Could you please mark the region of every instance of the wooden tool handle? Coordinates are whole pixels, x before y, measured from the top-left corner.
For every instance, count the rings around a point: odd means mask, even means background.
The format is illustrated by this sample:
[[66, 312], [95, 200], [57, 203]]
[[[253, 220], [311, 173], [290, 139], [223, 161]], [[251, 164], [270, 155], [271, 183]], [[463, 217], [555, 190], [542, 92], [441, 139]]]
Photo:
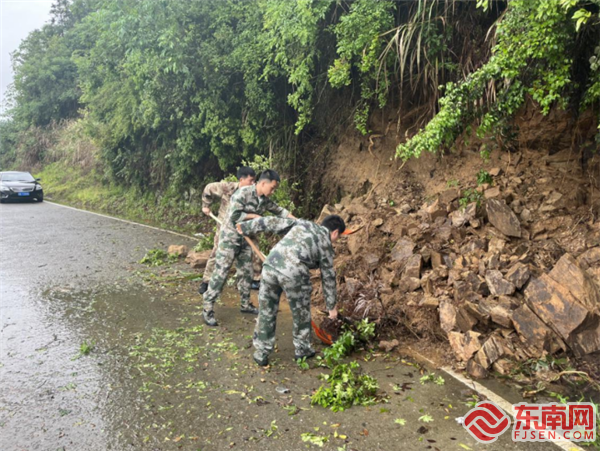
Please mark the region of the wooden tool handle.
[[[244, 238], [251, 248], [261, 260], [263, 263], [266, 259], [267, 258], [265, 256], [249, 237], [245, 236], [243, 236]], [[222, 226], [222, 222], [212, 213], [210, 213], [210, 217], [216, 221], [216, 222]]]

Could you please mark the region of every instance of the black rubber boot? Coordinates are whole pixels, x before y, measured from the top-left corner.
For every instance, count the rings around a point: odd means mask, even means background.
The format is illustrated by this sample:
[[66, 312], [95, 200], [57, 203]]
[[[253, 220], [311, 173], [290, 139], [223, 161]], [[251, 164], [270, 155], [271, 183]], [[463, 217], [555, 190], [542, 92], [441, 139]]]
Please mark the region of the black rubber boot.
[[264, 358], [260, 360], [253, 356], [254, 361], [260, 366], [263, 367], [265, 367], [269, 365], [268, 357], [264, 357]]
[[311, 351], [306, 353], [300, 354], [295, 354], [294, 360], [300, 360], [303, 358], [309, 359], [314, 357], [316, 355], [316, 351], [312, 350]]
[[260, 288], [260, 280], [253, 280], [251, 284], [251, 289], [254, 290], [259, 290]]
[[258, 309], [251, 303], [249, 303], [248, 306], [244, 307], [241, 307], [240, 310], [241, 313], [249, 314], [258, 315]]
[[207, 325], [213, 327], [218, 326], [218, 323], [214, 316], [214, 310], [208, 311], [203, 310], [203, 318], [206, 324]]

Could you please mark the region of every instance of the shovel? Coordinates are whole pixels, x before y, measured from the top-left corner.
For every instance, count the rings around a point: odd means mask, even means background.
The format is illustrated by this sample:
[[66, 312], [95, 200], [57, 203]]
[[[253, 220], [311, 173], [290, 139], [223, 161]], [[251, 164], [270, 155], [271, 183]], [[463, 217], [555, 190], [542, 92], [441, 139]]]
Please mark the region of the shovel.
[[355, 228], [356, 229], [350, 230], [348, 229], [344, 231], [341, 235], [345, 236], [353, 234], [358, 231], [362, 229], [364, 226], [365, 225], [361, 225]]
[[[311, 319], [311, 325], [317, 337], [324, 343], [330, 346], [333, 342], [332, 336], [317, 326], [317, 324]], [[263, 264], [266, 259], [265, 255], [258, 248], [249, 237], [244, 236], [244, 238], [247, 242], [251, 248], [261, 260]], [[215, 220], [218, 224], [222, 225], [222, 223], [214, 214], [210, 213], [210, 217]]]

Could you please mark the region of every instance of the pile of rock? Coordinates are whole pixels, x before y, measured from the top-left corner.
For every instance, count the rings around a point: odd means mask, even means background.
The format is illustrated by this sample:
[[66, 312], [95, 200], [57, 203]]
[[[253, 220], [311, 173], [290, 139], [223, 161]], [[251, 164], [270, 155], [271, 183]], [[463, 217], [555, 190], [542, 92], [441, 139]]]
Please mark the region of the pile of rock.
[[[600, 223], [575, 223], [572, 212], [582, 204], [572, 195], [525, 184], [521, 177], [505, 175], [500, 169], [492, 169], [495, 183], [478, 187], [479, 201], [464, 205], [464, 194], [457, 188], [448, 189], [416, 208], [417, 199], [409, 194], [398, 202], [399, 208], [387, 201], [372, 200], [368, 195], [357, 198], [345, 198], [338, 204], [326, 207], [321, 214], [340, 214], [353, 228], [360, 224], [364, 228], [338, 247], [337, 268], [341, 283], [342, 300], [348, 314], [375, 316], [396, 313], [404, 315], [422, 315], [426, 311], [437, 319], [438, 333], [447, 339], [457, 360], [475, 377], [484, 377], [491, 368], [501, 373], [508, 371], [510, 361], [541, 357], [564, 350], [578, 356], [600, 352]], [[376, 293], [365, 294], [364, 287], [373, 285], [374, 278], [378, 281]]]

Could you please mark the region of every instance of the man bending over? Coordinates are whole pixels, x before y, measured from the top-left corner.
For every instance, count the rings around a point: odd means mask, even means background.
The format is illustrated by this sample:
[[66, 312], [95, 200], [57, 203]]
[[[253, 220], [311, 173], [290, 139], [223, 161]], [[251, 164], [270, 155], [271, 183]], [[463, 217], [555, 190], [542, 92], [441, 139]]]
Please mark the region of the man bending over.
[[309, 221], [296, 219], [262, 218], [238, 224], [237, 229], [240, 234], [249, 235], [267, 231], [286, 235], [271, 251], [263, 266], [261, 286], [259, 292], [259, 315], [253, 338], [253, 343], [255, 348], [254, 359], [259, 366], [268, 366], [268, 356], [273, 350], [275, 339], [276, 319], [281, 293], [285, 292], [293, 316], [293, 341], [295, 349], [295, 360], [314, 357], [315, 353], [310, 342], [311, 324], [310, 304], [312, 288], [309, 269], [320, 268], [321, 273], [323, 293], [330, 319], [337, 318], [337, 302], [336, 279], [333, 263], [334, 253], [332, 245], [345, 230], [345, 224], [342, 218], [336, 215], [330, 215], [325, 218], [320, 225]]

